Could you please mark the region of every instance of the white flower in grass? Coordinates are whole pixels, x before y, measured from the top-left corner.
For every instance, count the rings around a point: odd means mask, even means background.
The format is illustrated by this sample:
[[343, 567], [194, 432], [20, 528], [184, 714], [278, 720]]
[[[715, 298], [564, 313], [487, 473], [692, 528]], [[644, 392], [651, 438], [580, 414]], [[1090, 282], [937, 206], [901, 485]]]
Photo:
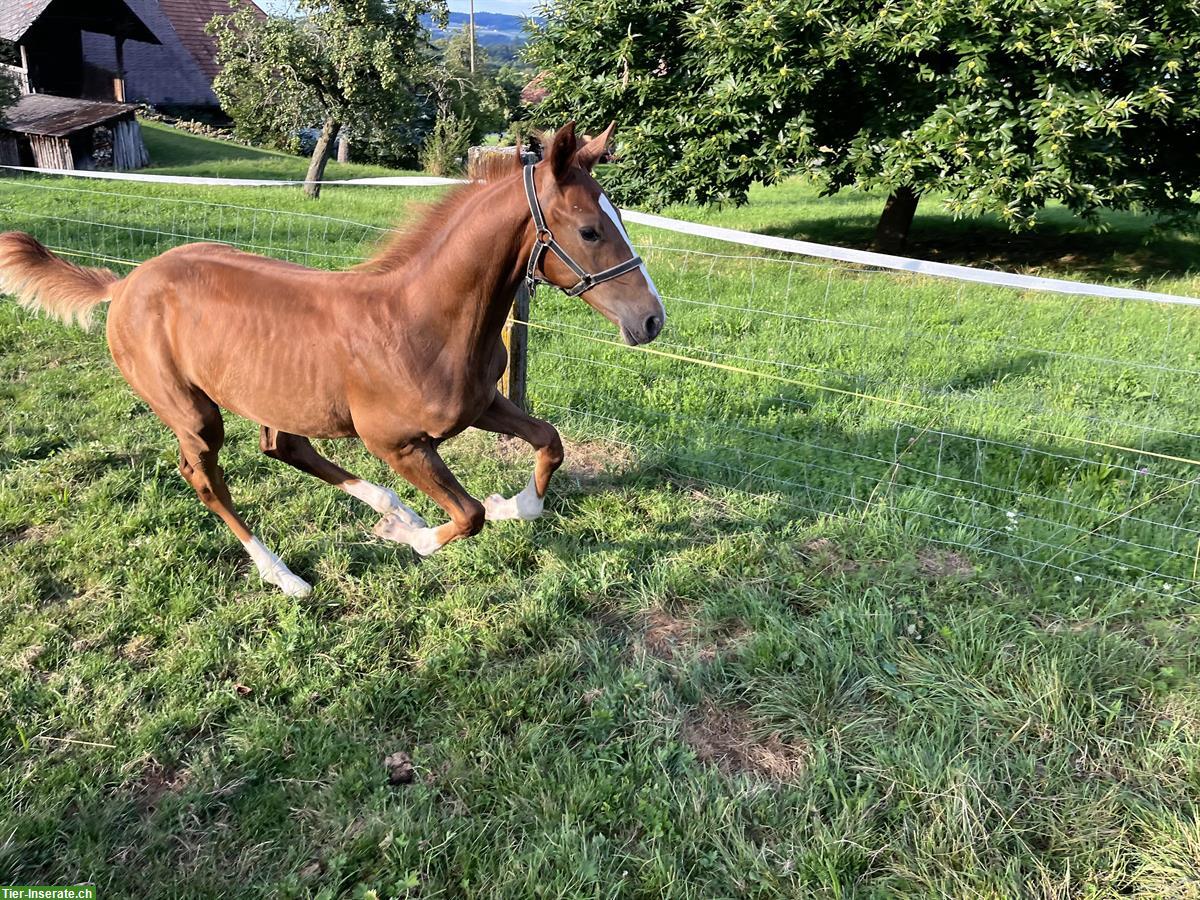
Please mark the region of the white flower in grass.
[[1081, 575], [1075, 575], [1073, 579], [1075, 583], [1082, 583], [1083, 579]]

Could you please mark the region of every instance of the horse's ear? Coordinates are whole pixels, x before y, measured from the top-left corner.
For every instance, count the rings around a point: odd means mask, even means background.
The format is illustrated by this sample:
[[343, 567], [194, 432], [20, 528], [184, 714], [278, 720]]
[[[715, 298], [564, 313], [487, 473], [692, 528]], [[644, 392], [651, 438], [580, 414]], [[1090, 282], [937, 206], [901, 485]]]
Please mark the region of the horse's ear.
[[577, 148], [576, 124], [573, 119], [555, 133], [549, 154], [552, 172], [556, 180], [560, 180], [565, 177], [574, 159]]
[[586, 170], [590, 172], [599, 160], [603, 158], [606, 153], [615, 129], [615, 121], [613, 121], [602, 133], [591, 140], [579, 150], [576, 156], [577, 162]]

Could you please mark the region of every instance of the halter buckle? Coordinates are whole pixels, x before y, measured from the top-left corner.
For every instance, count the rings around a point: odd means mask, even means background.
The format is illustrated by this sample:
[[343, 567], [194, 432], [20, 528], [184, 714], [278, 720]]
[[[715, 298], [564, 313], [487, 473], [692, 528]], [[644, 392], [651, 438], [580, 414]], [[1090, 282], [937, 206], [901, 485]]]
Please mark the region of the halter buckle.
[[526, 196], [535, 229], [534, 249], [529, 258], [526, 271], [526, 282], [531, 296], [538, 283], [551, 283], [543, 276], [539, 276], [537, 269], [547, 250], [551, 252], [577, 274], [579, 280], [572, 288], [562, 289], [568, 296], [577, 297], [599, 284], [624, 274], [641, 264], [641, 259], [635, 254], [628, 260], [597, 273], [588, 273], [561, 247], [555, 242], [551, 231], [545, 222], [534, 184], [534, 166], [528, 163], [522, 171]]

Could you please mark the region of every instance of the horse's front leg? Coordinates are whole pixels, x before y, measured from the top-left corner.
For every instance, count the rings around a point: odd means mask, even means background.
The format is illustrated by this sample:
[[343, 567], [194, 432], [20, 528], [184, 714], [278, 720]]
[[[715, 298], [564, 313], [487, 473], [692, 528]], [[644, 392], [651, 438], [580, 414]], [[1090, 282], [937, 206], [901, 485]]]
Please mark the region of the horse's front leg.
[[483, 528], [485, 521], [484, 506], [464, 489], [442, 460], [431, 442], [420, 441], [395, 447], [381, 448], [368, 445], [368, 449], [385, 461], [398, 473], [431, 498], [450, 516], [451, 521], [438, 527], [415, 526], [410, 518], [394, 512], [385, 516], [374, 528], [375, 534], [386, 539], [408, 544], [421, 556], [428, 556], [451, 541], [476, 534]]
[[538, 518], [543, 512], [545, 496], [552, 474], [563, 462], [563, 447], [557, 430], [547, 422], [530, 416], [498, 392], [492, 403], [474, 424], [477, 428], [521, 438], [536, 449], [535, 469], [527, 486], [518, 494], [508, 499], [494, 493], [483, 502], [488, 520], [520, 519], [529, 520]]

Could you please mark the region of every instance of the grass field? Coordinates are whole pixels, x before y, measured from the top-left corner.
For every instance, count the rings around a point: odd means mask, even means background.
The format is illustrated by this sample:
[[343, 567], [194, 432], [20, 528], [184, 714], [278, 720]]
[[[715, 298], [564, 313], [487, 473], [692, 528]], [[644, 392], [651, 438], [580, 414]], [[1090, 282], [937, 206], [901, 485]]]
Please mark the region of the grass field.
[[[754, 376], [610, 347], [611, 329], [581, 304], [543, 290], [533, 302], [532, 404], [568, 435], [568, 460], [540, 522], [496, 524], [424, 561], [368, 537], [375, 517], [340, 493], [258, 454], [255, 425], [229, 417], [224, 465], [240, 510], [316, 592], [300, 602], [264, 589], [233, 539], [177, 475], [172, 440], [115, 373], [101, 338], [0, 307], [0, 883], [97, 881], [104, 896], [905, 897], [1200, 897], [1200, 699], [1197, 695], [1194, 466], [1165, 458], [1196, 455], [1199, 315], [1187, 308], [1038, 295], [760, 258], [663, 232], [635, 231], [672, 317], [657, 348], [757, 372]], [[389, 222], [413, 218], [435, 190], [329, 189], [318, 205], [294, 192], [25, 180], [0, 180], [0, 216], [60, 248], [115, 259], [143, 259], [188, 237], [221, 239], [328, 268], [362, 256]], [[1194, 237], [1160, 234], [1133, 217], [1113, 218], [1105, 250], [1060, 216], [1026, 267], [1196, 291], [1185, 259]], [[820, 201], [792, 183], [758, 194], [743, 210], [673, 212], [776, 233], [860, 240], [873, 200]], [[525, 483], [529, 454], [471, 433], [446, 447], [451, 466], [477, 496]], [[164, 131], [157, 160], [187, 174], [291, 174], [297, 160], [257, 158]], [[325, 450], [362, 477], [395, 485], [382, 465], [353, 444]], [[948, 225], [932, 221], [917, 237], [960, 259]], [[384, 758], [401, 751], [412, 760], [412, 782], [391, 785]], [[980, 257], [1013, 259], [1014, 249], [985, 241]], [[404, 488], [403, 497], [428, 517], [432, 505]]]

